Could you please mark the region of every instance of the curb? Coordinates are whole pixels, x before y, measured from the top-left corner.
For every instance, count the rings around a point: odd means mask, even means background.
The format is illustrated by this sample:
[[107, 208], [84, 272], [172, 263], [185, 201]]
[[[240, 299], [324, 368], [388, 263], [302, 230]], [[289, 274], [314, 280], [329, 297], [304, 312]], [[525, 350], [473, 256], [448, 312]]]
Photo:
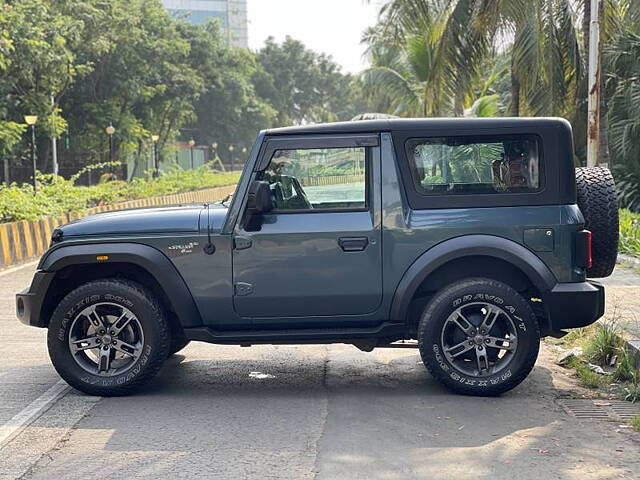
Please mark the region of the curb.
[[[625, 349], [631, 351], [636, 359], [636, 367], [640, 368], [640, 339], [627, 339], [629, 340], [623, 338], [624, 344]], [[630, 265], [636, 268], [640, 268], [640, 258], [639, 258], [625, 254], [618, 254], [617, 260], [616, 264], [625, 264]]]
[[636, 361], [636, 367], [640, 369], [640, 340], [625, 340], [624, 343], [625, 341], [624, 347], [632, 352]]
[[625, 254], [618, 254], [616, 262], [618, 264], [626, 264], [631, 265], [635, 267], [640, 267], [640, 258]]
[[52, 216], [33, 221], [26, 220], [0, 224], [0, 268], [6, 268], [20, 265], [39, 258], [49, 246], [52, 233], [57, 227], [86, 216], [98, 213], [118, 210], [190, 203], [201, 203], [217, 201], [234, 192], [236, 185], [230, 185], [164, 196], [154, 197], [117, 203], [90, 208], [78, 213], [70, 213], [59, 216]]

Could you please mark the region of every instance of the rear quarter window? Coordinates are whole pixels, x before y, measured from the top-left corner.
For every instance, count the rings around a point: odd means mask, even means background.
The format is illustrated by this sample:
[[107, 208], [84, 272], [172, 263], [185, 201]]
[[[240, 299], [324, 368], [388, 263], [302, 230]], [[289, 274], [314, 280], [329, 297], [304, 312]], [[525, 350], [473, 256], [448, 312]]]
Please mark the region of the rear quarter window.
[[522, 194], [539, 192], [542, 188], [541, 167], [542, 148], [539, 138], [535, 135], [512, 135], [484, 136], [449, 136], [407, 139], [404, 145], [412, 180], [417, 193], [426, 196]]

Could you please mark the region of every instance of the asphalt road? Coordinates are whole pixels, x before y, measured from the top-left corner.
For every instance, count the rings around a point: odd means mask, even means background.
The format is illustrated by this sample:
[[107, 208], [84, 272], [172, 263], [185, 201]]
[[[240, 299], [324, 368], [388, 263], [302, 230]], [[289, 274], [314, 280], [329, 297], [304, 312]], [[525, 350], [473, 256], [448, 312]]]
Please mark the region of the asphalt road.
[[141, 393], [133, 397], [109, 399], [85, 396], [61, 384], [47, 357], [44, 331], [23, 326], [14, 319], [13, 293], [29, 283], [33, 266], [0, 275], [0, 479], [27, 478], [43, 479], [108, 478], [317, 479], [563, 479], [593, 479], [640, 478], [640, 444], [638, 436], [608, 420], [579, 420], [566, 414], [557, 399], [580, 393], [567, 373], [553, 363], [554, 355], [546, 345], [532, 375], [518, 389], [497, 399], [461, 397], [446, 392], [427, 374], [414, 350], [378, 350], [366, 354], [348, 346], [268, 346], [247, 348], [194, 344], [169, 360], [156, 379]]

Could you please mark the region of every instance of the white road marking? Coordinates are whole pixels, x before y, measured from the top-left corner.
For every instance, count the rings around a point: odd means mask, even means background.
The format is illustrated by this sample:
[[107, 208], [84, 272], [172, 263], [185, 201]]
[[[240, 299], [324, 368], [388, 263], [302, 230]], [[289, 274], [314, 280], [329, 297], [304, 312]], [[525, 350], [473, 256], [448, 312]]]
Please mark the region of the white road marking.
[[38, 260], [33, 261], [14, 267], [9, 268], [2, 270], [0, 270], [0, 277], [5, 276], [25, 268], [34, 266], [35, 265], [39, 262], [39, 258]]
[[58, 400], [64, 396], [71, 388], [64, 380], [60, 380], [6, 423], [0, 427], [0, 450], [25, 428], [34, 421], [54, 404]]

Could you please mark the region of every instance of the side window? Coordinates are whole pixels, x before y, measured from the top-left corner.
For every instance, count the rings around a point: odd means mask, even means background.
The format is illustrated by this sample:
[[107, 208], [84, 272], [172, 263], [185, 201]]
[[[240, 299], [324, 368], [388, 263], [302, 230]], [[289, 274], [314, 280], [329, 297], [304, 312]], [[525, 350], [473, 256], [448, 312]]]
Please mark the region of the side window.
[[540, 173], [540, 149], [537, 137], [530, 135], [509, 136], [498, 137], [489, 136], [475, 137], [449, 137], [409, 139], [406, 143], [406, 151], [416, 187], [419, 193], [426, 195], [520, 193], [536, 192], [541, 188]]
[[273, 155], [267, 168], [263, 173], [261, 179], [269, 182], [273, 198], [275, 211], [286, 212], [290, 211], [343, 210], [363, 209], [367, 207], [367, 149], [362, 146], [352, 148], [325, 148], [276, 150]]

